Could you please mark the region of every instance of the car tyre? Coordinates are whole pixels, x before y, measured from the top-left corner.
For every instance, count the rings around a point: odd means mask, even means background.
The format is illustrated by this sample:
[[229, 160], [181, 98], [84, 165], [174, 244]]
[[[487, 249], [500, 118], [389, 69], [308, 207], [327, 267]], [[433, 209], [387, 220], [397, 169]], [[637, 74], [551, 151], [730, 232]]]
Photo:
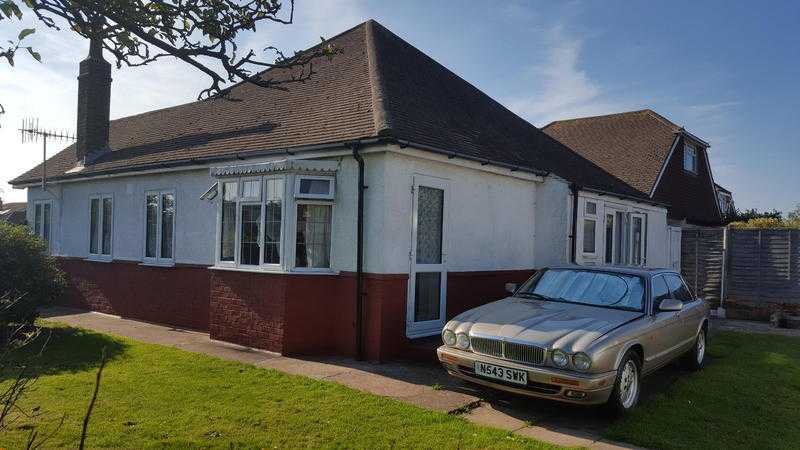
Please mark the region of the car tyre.
[[618, 369], [614, 387], [606, 406], [614, 415], [624, 415], [635, 407], [638, 402], [641, 390], [641, 363], [637, 353], [632, 350], [628, 350], [623, 357]]
[[685, 364], [687, 368], [693, 371], [701, 370], [705, 365], [708, 342], [706, 328], [701, 328], [696, 338], [692, 349], [688, 351], [685, 357]]

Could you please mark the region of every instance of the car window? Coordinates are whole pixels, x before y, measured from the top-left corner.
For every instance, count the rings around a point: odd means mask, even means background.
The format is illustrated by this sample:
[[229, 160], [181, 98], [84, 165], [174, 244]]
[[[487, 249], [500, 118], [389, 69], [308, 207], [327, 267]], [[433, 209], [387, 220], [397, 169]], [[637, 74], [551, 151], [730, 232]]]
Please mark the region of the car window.
[[692, 295], [685, 285], [680, 277], [676, 275], [665, 275], [664, 277], [666, 281], [671, 293], [673, 298], [680, 300], [683, 302], [690, 302], [694, 300]]
[[644, 293], [644, 282], [640, 276], [593, 271], [566, 269], [552, 269], [546, 271], [535, 282], [533, 279], [521, 288], [518, 294], [531, 293], [555, 300], [573, 303], [578, 303], [624, 309], [642, 310]]
[[663, 276], [655, 276], [652, 281], [652, 287], [653, 309], [657, 311], [661, 301], [667, 298], [670, 298], [670, 291]]

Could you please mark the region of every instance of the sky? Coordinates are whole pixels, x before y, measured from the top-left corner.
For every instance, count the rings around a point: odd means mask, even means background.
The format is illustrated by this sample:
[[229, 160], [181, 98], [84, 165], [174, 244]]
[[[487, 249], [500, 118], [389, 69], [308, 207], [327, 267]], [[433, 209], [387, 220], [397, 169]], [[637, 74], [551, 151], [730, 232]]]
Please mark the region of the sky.
[[[270, 44], [293, 52], [317, 43], [320, 36], [331, 37], [371, 17], [539, 128], [553, 120], [650, 108], [709, 142], [714, 180], [732, 191], [738, 208], [791, 210], [800, 199], [800, 1], [771, 2], [768, 9], [750, 2], [534, 1], [482, 2], [460, 1], [297, 0], [294, 25], [271, 25], [241, 37], [240, 46], [260, 49]], [[26, 40], [42, 54], [43, 64], [19, 54], [15, 68], [0, 61], [0, 102], [8, 112], [0, 117], [0, 194], [4, 201], [25, 201], [25, 192], [11, 188], [6, 182], [41, 162], [41, 143], [21, 144], [18, 128], [23, 117], [36, 117], [42, 126], [73, 132], [75, 123], [78, 62], [88, 54], [88, 42], [68, 31], [54, 31], [34, 22], [28, 10], [26, 23], [0, 21], [0, 41], [14, 38], [22, 27], [35, 26], [38, 31]], [[113, 70], [111, 117], [115, 118], [192, 101], [209, 82], [204, 75], [177, 61], [163, 60], [146, 67]], [[65, 144], [51, 143], [48, 156], [60, 150]]]

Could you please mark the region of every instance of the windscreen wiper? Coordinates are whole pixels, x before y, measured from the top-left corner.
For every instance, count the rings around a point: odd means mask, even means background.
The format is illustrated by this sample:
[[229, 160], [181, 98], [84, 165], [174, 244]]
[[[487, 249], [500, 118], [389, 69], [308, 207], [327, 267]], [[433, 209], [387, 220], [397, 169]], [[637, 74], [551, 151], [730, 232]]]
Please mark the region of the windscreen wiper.
[[552, 301], [553, 299], [549, 297], [545, 296], [541, 294], [530, 292], [517, 292], [514, 296], [525, 298], [535, 299], [548, 301]]

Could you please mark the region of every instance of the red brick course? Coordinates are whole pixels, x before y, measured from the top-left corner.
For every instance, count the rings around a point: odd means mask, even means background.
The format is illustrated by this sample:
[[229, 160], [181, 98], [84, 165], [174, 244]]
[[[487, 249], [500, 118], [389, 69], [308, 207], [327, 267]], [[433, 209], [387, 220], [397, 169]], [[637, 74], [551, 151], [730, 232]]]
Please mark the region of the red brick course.
[[[241, 272], [209, 269], [201, 266], [152, 267], [130, 262], [101, 263], [62, 257], [58, 262], [68, 275], [69, 288], [61, 303], [66, 306], [88, 309], [143, 320], [209, 331], [211, 338], [290, 355], [322, 355], [355, 356], [355, 274], [351, 272], [330, 275]], [[418, 350], [405, 335], [408, 274], [364, 274], [365, 307], [363, 321], [365, 359], [384, 360], [414, 356]], [[470, 308], [505, 297], [504, 283], [521, 282], [530, 276], [532, 270], [517, 271], [455, 272], [448, 273], [447, 319]]]
[[73, 258], [59, 258], [58, 263], [67, 275], [68, 281], [67, 290], [60, 303], [66, 306], [92, 310], [142, 320], [207, 331], [209, 323], [209, 302], [210, 274], [207, 268], [199, 266], [154, 267], [126, 261], [96, 262]]

